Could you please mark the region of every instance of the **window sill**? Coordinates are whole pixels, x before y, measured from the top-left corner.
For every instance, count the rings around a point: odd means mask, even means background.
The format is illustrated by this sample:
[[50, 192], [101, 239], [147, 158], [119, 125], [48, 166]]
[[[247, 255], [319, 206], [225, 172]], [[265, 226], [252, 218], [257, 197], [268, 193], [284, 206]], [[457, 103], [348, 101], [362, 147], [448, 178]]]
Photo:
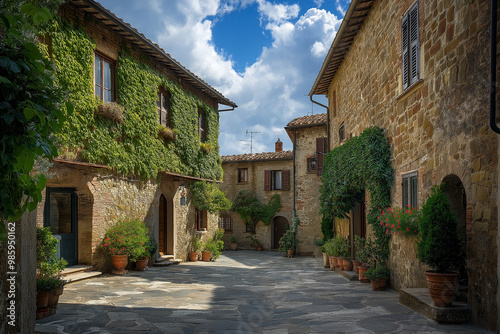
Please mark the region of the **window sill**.
[[248, 185], [249, 182], [237, 182], [239, 183], [235, 183], [238, 185]]
[[421, 86], [424, 81], [423, 79], [419, 79], [419, 80], [405, 90], [399, 95], [396, 98], [397, 101], [401, 100], [412, 93], [416, 90], [421, 87]]
[[205, 229], [206, 230], [199, 230], [201, 231], [196, 230], [195, 233], [195, 235], [203, 235], [209, 232]]

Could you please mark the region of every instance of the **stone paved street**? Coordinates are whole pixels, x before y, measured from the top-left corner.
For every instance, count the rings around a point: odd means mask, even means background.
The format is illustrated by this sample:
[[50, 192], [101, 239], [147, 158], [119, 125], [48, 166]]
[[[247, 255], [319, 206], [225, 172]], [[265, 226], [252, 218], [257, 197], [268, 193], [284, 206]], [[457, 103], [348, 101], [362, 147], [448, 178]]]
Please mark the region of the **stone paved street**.
[[318, 259], [308, 257], [284, 258], [275, 252], [237, 251], [226, 251], [217, 262], [194, 262], [168, 267], [154, 267], [145, 272], [130, 272], [125, 276], [108, 275], [67, 285], [60, 301], [57, 314], [37, 321], [36, 332], [43, 333], [258, 333], [274, 334], [297, 333], [490, 333], [472, 325], [439, 325], [423, 317], [398, 303], [398, 293], [392, 290], [373, 292], [370, 284], [349, 281], [338, 274], [323, 268]]

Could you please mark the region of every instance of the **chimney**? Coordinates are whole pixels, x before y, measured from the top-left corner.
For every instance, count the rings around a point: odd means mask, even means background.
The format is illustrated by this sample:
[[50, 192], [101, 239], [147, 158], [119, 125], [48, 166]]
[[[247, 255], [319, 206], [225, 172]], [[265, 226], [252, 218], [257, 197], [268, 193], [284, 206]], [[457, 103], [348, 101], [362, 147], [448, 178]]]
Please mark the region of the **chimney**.
[[279, 152], [283, 151], [283, 143], [281, 142], [279, 138], [278, 138], [277, 142], [275, 144], [275, 152]]

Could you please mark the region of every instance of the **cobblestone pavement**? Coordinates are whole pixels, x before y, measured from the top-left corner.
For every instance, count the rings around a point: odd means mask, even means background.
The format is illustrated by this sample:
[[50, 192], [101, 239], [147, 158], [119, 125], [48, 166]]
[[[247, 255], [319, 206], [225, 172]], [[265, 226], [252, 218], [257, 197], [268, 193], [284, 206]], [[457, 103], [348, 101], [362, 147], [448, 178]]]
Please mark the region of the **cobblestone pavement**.
[[309, 257], [285, 258], [274, 252], [238, 251], [227, 251], [215, 262], [189, 262], [176, 266], [151, 268], [144, 272], [131, 272], [124, 276], [107, 275], [67, 285], [59, 303], [57, 314], [37, 321], [36, 333], [246, 333], [284, 334], [289, 333], [490, 333], [472, 325], [439, 325], [399, 304], [397, 292], [390, 290], [379, 292], [371, 291], [371, 285], [349, 281], [338, 274], [323, 268], [319, 260]]

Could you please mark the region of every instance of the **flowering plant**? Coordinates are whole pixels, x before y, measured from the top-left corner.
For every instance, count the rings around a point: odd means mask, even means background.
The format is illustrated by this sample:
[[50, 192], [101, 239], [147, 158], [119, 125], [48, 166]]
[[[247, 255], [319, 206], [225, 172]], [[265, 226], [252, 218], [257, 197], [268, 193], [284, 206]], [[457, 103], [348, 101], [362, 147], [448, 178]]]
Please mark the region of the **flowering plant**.
[[146, 243], [148, 242], [147, 229], [142, 221], [136, 219], [131, 220], [121, 220], [109, 229], [107, 231], [103, 240], [102, 247], [105, 252], [111, 255], [128, 255], [131, 261], [135, 261], [139, 258], [148, 254], [146, 247]]
[[418, 210], [408, 205], [406, 209], [395, 207], [389, 207], [385, 210], [382, 211], [381, 215], [377, 217], [378, 221], [382, 227], [386, 227], [386, 234], [390, 234], [397, 235], [401, 234], [407, 236], [417, 235], [419, 232], [419, 227], [418, 220], [420, 213]]

